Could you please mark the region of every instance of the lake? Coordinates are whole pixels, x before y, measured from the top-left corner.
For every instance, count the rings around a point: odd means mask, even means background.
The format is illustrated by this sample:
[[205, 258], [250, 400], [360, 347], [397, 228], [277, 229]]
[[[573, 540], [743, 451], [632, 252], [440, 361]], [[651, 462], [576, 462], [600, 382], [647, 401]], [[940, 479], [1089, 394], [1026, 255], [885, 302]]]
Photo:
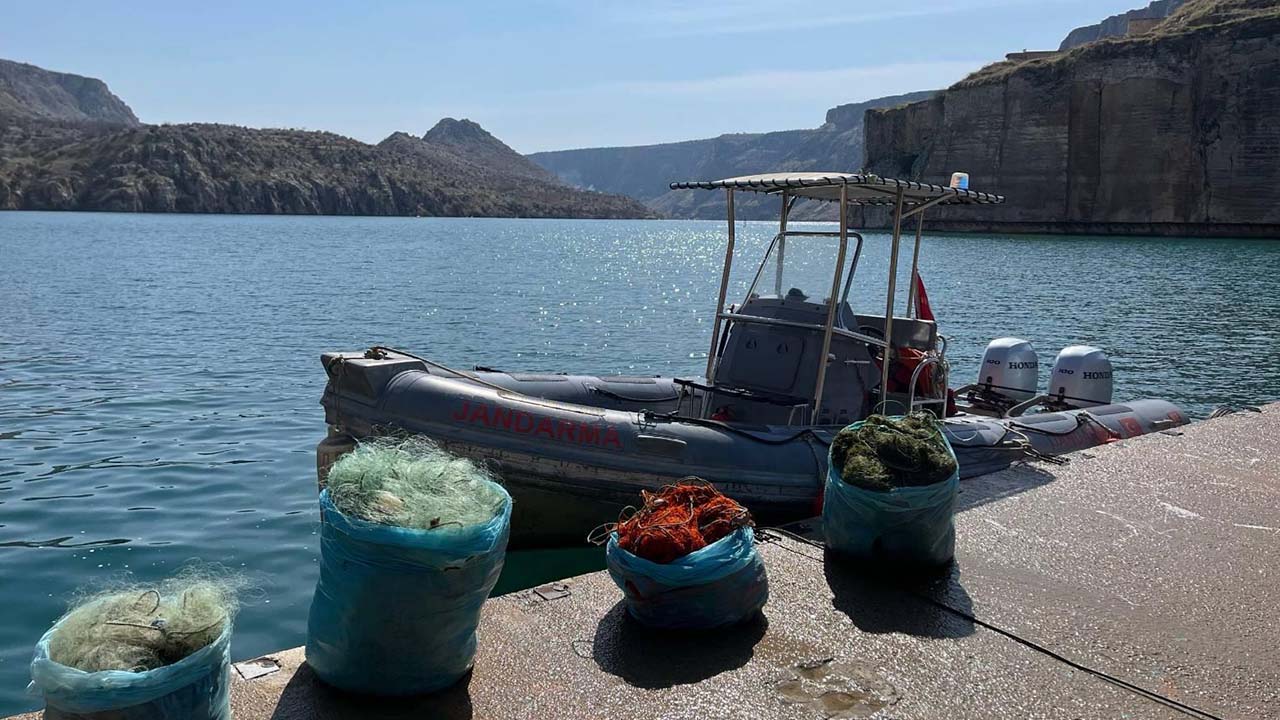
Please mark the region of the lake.
[[[0, 715], [37, 707], [23, 692], [32, 648], [77, 588], [133, 573], [136, 578], [164, 577], [194, 557], [243, 570], [258, 587], [238, 618], [232, 652], [237, 660], [302, 643], [317, 566], [318, 515], [313, 447], [324, 436], [320, 352], [391, 344], [461, 368], [479, 364], [509, 370], [698, 375], [704, 366], [723, 254], [723, 223], [690, 221], [579, 221], [123, 215], [0, 212], [0, 606], [7, 608], [0, 630]], [[1280, 396], [1280, 244], [1262, 241], [950, 235], [925, 237], [922, 266], [934, 312], [949, 342], [953, 385], [971, 381], [987, 340], [1009, 334], [1029, 339], [1040, 352], [1043, 373], [1064, 345], [1083, 342], [1106, 348], [1115, 364], [1117, 398], [1166, 397], [1201, 418], [1219, 403], [1260, 403]], [[883, 313], [889, 238], [868, 233], [853, 298], [856, 310]], [[775, 227], [768, 223], [742, 223], [731, 300], [739, 300]], [[576, 572], [599, 561], [579, 553], [529, 562]], [[910, 249], [906, 249], [899, 288], [905, 288]]]

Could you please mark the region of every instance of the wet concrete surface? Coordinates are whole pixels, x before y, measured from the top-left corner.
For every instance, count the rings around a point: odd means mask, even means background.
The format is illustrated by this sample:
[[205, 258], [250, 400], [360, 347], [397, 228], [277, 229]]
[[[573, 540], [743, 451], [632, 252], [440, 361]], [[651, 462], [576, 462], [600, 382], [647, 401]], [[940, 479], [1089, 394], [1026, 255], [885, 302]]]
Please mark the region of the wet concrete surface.
[[962, 483], [956, 565], [942, 578], [891, 580], [839, 562], [805, 539], [821, 537], [817, 522], [792, 526], [800, 537], [765, 532], [762, 547], [772, 595], [760, 620], [732, 629], [695, 635], [647, 631], [625, 617], [618, 591], [604, 572], [575, 578], [558, 587], [509, 595], [486, 603], [475, 670], [457, 686], [430, 698], [396, 701], [348, 696], [321, 685], [304, 665], [302, 649], [287, 650], [262, 662], [232, 672], [235, 718], [600, 718], [995, 718], [1280, 718], [1280, 457], [1280, 405], [1233, 416], [1093, 450], [1063, 466], [1026, 466]]

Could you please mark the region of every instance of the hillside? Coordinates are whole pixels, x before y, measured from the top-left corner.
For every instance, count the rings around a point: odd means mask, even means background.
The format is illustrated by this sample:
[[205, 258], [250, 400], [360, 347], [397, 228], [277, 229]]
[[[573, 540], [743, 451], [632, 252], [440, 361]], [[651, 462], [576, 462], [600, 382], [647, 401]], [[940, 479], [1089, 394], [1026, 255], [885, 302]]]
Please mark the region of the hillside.
[[226, 213], [566, 217], [650, 217], [654, 213], [632, 199], [567, 187], [471, 121], [445, 118], [421, 138], [397, 132], [376, 146], [330, 133], [206, 124], [141, 126], [130, 109], [100, 81], [0, 60], [0, 209]]
[[426, 143], [451, 152], [461, 159], [509, 174], [546, 182], [559, 183], [556, 176], [503, 143], [475, 122], [465, 119], [444, 118], [423, 136], [422, 140]]
[[138, 127], [108, 131], [72, 128], [50, 140], [46, 131], [32, 131], [28, 125], [10, 125], [0, 132], [0, 148], [7, 148], [0, 163], [0, 209], [27, 209], [225, 213], [562, 217], [644, 217], [650, 214], [643, 206], [627, 198], [577, 190], [554, 183], [509, 174], [458, 158], [457, 149], [443, 150], [416, 138], [412, 149], [394, 140], [375, 146], [330, 133], [289, 130], [252, 129], [225, 125], [192, 124]]
[[53, 72], [31, 65], [0, 59], [0, 118], [69, 121], [93, 121], [127, 125], [138, 125], [138, 120], [131, 109], [108, 89], [107, 85], [100, 80], [67, 73]]
[[[676, 180], [713, 179], [774, 170], [857, 170], [863, 165], [863, 115], [868, 108], [892, 106], [930, 97], [932, 90], [834, 107], [826, 113], [826, 122], [819, 128], [754, 134], [728, 134], [713, 138], [644, 146], [567, 150], [531, 154], [529, 158], [571, 185], [627, 195], [642, 201], [664, 215], [675, 217], [718, 219], [724, 216], [724, 199], [721, 194], [668, 190], [669, 183]], [[736, 208], [740, 217], [763, 219], [777, 216], [776, 202], [765, 198], [743, 197]]]
[[1277, 236], [1280, 230], [1280, 129], [1273, 120], [1280, 115], [1280, 5], [1273, 0], [1191, 0], [1149, 32], [1091, 43], [1046, 59], [991, 65], [929, 100], [894, 109], [870, 111], [867, 120], [867, 166], [884, 175], [944, 182], [955, 169], [970, 172], [973, 187], [1007, 194], [1008, 203], [988, 210], [938, 210], [930, 223], [939, 228], [1101, 233], [1156, 233]]

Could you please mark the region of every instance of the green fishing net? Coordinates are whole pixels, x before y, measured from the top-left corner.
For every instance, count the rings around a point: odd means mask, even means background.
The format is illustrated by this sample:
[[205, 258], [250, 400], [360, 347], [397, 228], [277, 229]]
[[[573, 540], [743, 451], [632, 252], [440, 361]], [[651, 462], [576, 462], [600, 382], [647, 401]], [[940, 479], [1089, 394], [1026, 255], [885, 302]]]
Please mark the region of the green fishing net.
[[469, 460], [452, 455], [424, 438], [381, 438], [364, 442], [353, 451], [341, 457], [330, 469], [326, 484], [332, 502], [342, 513], [371, 522], [413, 529], [431, 529], [448, 526], [469, 526], [487, 522], [500, 512], [506, 497], [489, 473]]
[[841, 477], [847, 483], [872, 490], [886, 491], [896, 487], [926, 486], [944, 481], [957, 470], [956, 460], [947, 450], [938, 421], [928, 413], [916, 412], [899, 419], [873, 414], [859, 426], [842, 429], [832, 441], [831, 462], [841, 469]]
[[214, 642], [228, 626], [238, 609], [238, 594], [245, 584], [238, 576], [213, 566], [188, 569], [175, 577], [158, 582], [121, 585], [91, 594], [82, 595], [63, 618], [49, 641], [49, 658], [57, 663], [88, 672], [115, 670], [142, 672], [175, 663]]

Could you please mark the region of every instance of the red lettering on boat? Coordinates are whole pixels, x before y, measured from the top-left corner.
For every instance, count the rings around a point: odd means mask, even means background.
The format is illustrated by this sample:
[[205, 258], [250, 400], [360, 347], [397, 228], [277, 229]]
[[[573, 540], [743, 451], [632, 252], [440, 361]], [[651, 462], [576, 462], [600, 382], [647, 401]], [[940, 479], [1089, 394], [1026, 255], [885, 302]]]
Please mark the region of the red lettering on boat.
[[571, 442], [575, 440], [576, 430], [576, 424], [565, 420], [561, 420], [557, 422], [556, 435], [556, 439], [563, 441], [567, 438]]
[[580, 423], [571, 420], [540, 416], [524, 411], [463, 400], [460, 406], [450, 416], [455, 421], [529, 435], [544, 436], [551, 440], [601, 447], [623, 449], [623, 444], [619, 430], [615, 426]]
[[543, 418], [539, 420], [535, 434], [540, 435], [545, 434], [548, 438], [555, 439], [555, 431], [551, 418]]
[[452, 415], [452, 419], [456, 421], [463, 421], [467, 420], [468, 412], [470, 405], [469, 401], [464, 400], [459, 410]]
[[604, 446], [611, 445], [620, 449], [621, 449], [622, 445], [619, 434], [615, 428], [609, 425], [605, 430], [603, 441]]

